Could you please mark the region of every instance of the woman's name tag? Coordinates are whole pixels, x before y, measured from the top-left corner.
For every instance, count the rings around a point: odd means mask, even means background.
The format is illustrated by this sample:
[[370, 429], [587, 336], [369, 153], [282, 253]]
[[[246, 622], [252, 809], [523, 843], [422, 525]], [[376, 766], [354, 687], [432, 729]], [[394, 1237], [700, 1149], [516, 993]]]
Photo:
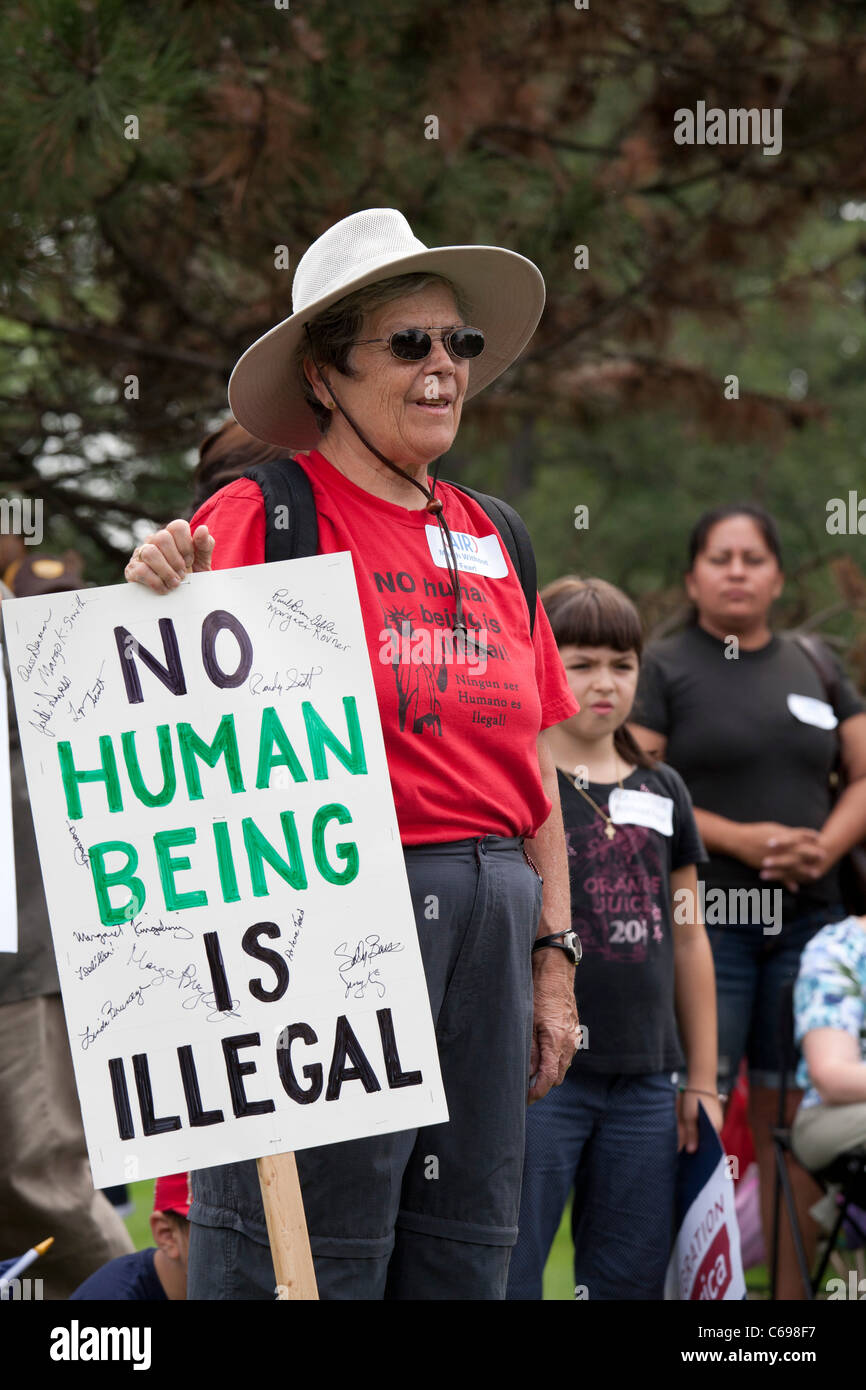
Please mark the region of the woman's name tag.
[[831, 730], [837, 727], [838, 721], [831, 705], [825, 701], [795, 693], [789, 693], [787, 697], [787, 705], [789, 710], [799, 721], [824, 730]]
[[673, 800], [669, 797], [644, 791], [616, 788], [610, 794], [608, 801], [608, 814], [613, 824], [633, 824], [645, 826], [667, 836], [673, 835]]

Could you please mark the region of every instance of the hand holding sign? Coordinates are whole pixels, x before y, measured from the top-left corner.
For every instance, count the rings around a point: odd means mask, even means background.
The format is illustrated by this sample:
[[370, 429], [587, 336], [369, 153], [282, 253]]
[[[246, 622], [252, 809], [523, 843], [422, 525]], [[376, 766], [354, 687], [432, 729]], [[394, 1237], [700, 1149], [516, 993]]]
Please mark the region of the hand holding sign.
[[210, 571], [215, 542], [206, 525], [200, 525], [193, 534], [187, 521], [178, 519], [171, 522], [163, 529], [150, 535], [135, 550], [124, 571], [127, 581], [140, 583], [160, 594], [166, 594], [178, 586], [188, 574]]

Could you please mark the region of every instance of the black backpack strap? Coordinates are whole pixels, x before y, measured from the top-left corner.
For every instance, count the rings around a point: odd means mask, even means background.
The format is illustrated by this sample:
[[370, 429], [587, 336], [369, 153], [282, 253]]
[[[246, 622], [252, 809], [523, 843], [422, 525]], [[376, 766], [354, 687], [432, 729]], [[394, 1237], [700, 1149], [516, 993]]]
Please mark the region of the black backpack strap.
[[472, 488], [449, 480], [448, 485], [456, 488], [469, 496], [481, 506], [495, 526], [507, 550], [524, 592], [529, 612], [530, 632], [534, 632], [537, 595], [537, 567], [533, 548], [527, 527], [516, 510], [501, 500]]
[[838, 671], [831, 657], [828, 649], [821, 639], [811, 634], [793, 633], [793, 639], [810, 660], [817, 671], [824, 687], [828, 702], [835, 712], [837, 706], [839, 683]]
[[318, 520], [311, 485], [301, 465], [293, 458], [286, 457], [252, 467], [240, 476], [253, 480], [263, 492], [266, 521], [265, 552], [266, 562], [317, 555], [318, 551]]
[[[266, 521], [265, 562], [316, 555], [318, 551], [318, 522], [311, 485], [302, 467], [292, 458], [287, 457], [252, 467], [241, 475], [255, 482], [263, 493]], [[534, 631], [537, 590], [537, 567], [529, 533], [521, 517], [509, 504], [462, 484], [452, 483], [454, 487], [471, 497], [482, 507], [496, 528], [508, 552], [525, 594], [530, 620], [530, 632]]]

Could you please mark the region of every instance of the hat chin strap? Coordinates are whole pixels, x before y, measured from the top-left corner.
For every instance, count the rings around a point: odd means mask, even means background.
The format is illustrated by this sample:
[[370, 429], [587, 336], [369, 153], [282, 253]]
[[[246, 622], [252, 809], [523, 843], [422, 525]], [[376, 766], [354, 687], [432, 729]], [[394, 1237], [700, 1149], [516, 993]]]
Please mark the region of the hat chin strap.
[[[444, 505], [441, 499], [434, 496], [433, 489], [427, 487], [383, 454], [369, 440], [339, 400], [321, 366], [316, 359], [309, 328], [305, 325], [314, 365], [339, 411], [365, 447], [393, 472], [411, 483], [428, 499], [425, 509], [435, 517], [443, 537], [445, 558], [455, 600], [455, 613], [451, 629], [457, 640], [455, 644], [465, 655], [470, 639], [479, 656], [487, 656], [486, 646], [482, 644], [475, 633], [469, 634], [465, 620], [457, 563], [450, 529], [444, 514]], [[438, 458], [434, 465], [434, 489], [439, 465]]]

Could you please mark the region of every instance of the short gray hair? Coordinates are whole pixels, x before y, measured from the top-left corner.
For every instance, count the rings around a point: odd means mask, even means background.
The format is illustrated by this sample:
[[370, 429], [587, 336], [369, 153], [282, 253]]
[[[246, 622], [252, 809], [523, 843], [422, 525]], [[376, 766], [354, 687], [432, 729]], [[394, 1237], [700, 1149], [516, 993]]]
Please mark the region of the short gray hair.
[[314, 414], [320, 434], [326, 434], [332, 418], [332, 412], [319, 401], [303, 370], [304, 360], [311, 356], [323, 367], [333, 367], [345, 376], [356, 375], [348, 361], [350, 351], [362, 330], [365, 316], [385, 305], [434, 285], [446, 287], [453, 294], [459, 315], [466, 319], [468, 312], [466, 301], [460, 290], [447, 277], [429, 272], [414, 272], [393, 277], [362, 287], [337, 301], [308, 323], [309, 339], [305, 333], [296, 353], [296, 369], [299, 375], [305, 400]]

